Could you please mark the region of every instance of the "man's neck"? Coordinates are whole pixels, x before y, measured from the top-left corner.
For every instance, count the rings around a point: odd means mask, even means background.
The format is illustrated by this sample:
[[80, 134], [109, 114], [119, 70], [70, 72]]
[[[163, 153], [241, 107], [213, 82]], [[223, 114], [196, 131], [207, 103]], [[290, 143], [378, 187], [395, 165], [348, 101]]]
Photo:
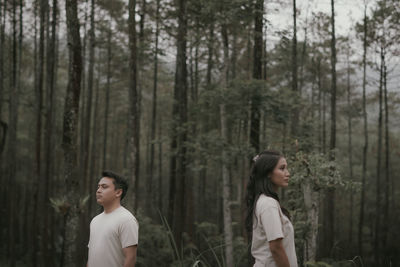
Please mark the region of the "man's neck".
[[110, 213], [121, 206], [119, 201], [116, 201], [116, 202], [109, 204], [111, 205], [103, 206], [105, 214], [106, 213]]

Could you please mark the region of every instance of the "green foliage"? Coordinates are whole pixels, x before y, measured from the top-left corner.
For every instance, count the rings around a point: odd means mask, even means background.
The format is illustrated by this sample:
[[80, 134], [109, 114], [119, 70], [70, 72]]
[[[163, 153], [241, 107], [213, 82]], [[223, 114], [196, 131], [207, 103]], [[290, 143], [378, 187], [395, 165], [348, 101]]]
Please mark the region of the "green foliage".
[[302, 152], [297, 152], [293, 160], [289, 162], [293, 170], [293, 174], [291, 177], [291, 182], [295, 184], [302, 184], [306, 180], [312, 184], [314, 192], [323, 189], [341, 187], [347, 187], [348, 183], [343, 180], [340, 174], [339, 169], [335, 161], [331, 161], [328, 156], [321, 153], [312, 153], [306, 154]]
[[[219, 233], [218, 225], [208, 222], [204, 222], [196, 224], [195, 235], [194, 240], [190, 241], [187, 239], [181, 251], [179, 251], [176, 244], [170, 227], [165, 218], [161, 215], [162, 225], [152, 223], [150, 219], [146, 217], [138, 216], [141, 222], [140, 233], [140, 248], [138, 251], [138, 266], [159, 266], [182, 267], [226, 267], [224, 260], [224, 239], [223, 234]], [[247, 266], [247, 245], [241, 237], [236, 237], [233, 242], [234, 252], [234, 257], [235, 267]], [[157, 257], [153, 257], [155, 251], [157, 251]]]
[[162, 225], [152, 222], [151, 219], [141, 214], [138, 214], [137, 217], [140, 223], [139, 232], [139, 236], [140, 244], [138, 248], [137, 265], [138, 267], [143, 266], [143, 267], [152, 266], [166, 266], [166, 264], [173, 262], [173, 251], [169, 244], [168, 233]]

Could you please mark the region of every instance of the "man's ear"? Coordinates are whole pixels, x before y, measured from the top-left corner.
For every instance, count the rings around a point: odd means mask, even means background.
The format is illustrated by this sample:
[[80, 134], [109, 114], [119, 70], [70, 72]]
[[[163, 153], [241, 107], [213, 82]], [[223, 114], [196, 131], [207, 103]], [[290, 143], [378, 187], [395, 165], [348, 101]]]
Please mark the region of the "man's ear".
[[122, 195], [123, 190], [121, 189], [116, 189], [116, 195], [117, 197], [121, 197]]

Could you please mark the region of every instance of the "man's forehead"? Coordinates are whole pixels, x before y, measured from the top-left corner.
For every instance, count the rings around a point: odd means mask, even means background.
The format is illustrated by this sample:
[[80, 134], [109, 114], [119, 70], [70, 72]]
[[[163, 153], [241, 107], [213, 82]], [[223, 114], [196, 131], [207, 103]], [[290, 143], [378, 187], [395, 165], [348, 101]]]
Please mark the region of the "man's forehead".
[[102, 177], [98, 183], [99, 185], [104, 184], [111, 184], [113, 183], [113, 179], [108, 177]]

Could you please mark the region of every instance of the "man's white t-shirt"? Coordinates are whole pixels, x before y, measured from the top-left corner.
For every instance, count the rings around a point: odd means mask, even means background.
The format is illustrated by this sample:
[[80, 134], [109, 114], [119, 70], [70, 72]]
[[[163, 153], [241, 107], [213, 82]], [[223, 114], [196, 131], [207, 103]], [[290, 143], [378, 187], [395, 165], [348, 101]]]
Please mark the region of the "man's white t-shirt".
[[289, 219], [282, 212], [279, 203], [273, 198], [262, 194], [257, 201], [255, 208], [255, 213], [253, 217], [253, 224], [252, 245], [251, 250], [252, 254], [255, 259], [255, 263], [254, 267], [277, 267], [270, 250], [269, 241], [270, 241], [282, 238], [282, 243], [291, 267], [298, 267], [294, 241], [294, 229]]
[[93, 218], [90, 224], [90, 237], [88, 246], [89, 250], [88, 257], [88, 267], [119, 267], [123, 266], [124, 260], [123, 248], [139, 244], [138, 243], [138, 223], [136, 219], [128, 210], [121, 206], [110, 213], [102, 213]]

